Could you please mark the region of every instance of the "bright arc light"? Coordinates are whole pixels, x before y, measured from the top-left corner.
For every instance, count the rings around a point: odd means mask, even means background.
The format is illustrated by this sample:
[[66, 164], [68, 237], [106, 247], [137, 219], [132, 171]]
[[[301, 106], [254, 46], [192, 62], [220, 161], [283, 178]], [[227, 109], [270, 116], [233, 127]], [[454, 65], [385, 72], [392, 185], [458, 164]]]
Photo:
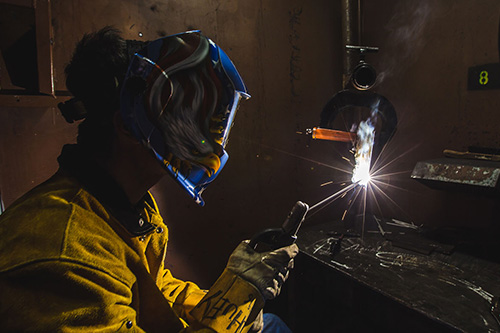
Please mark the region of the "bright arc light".
[[355, 154], [355, 166], [353, 170], [352, 182], [366, 187], [369, 182], [371, 178], [370, 173], [370, 167], [372, 155], [372, 150], [374, 142], [374, 136], [375, 128], [371, 121], [370, 117], [369, 119], [360, 123], [357, 132], [357, 138]]
[[352, 182], [360, 185], [365, 186], [370, 182], [371, 178], [369, 171], [369, 164], [368, 166], [364, 165], [367, 163], [363, 163], [361, 167], [354, 173], [352, 178]]

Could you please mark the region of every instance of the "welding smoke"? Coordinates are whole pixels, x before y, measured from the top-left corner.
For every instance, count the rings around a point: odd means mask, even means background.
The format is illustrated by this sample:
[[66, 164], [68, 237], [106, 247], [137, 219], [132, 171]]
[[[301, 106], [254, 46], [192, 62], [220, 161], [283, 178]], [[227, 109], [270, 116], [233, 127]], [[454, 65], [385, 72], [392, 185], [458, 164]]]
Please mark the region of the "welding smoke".
[[405, 67], [412, 64], [417, 60], [419, 55], [425, 44], [425, 31], [426, 27], [435, 15], [436, 11], [430, 0], [422, 0], [418, 1], [402, 1], [398, 2], [395, 8], [395, 13], [384, 28], [389, 32], [386, 38], [387, 45], [383, 46], [385, 57], [381, 60], [379, 73], [377, 79], [378, 83], [382, 82], [385, 78], [395, 75], [404, 68], [401, 64], [404, 64]]
[[355, 165], [351, 181], [363, 186], [366, 186], [370, 180], [370, 171], [373, 148], [375, 137], [375, 125], [377, 121], [378, 108], [381, 100], [378, 100], [372, 107], [370, 116], [364, 121], [360, 122], [356, 132], [357, 134], [357, 138], [355, 150]]

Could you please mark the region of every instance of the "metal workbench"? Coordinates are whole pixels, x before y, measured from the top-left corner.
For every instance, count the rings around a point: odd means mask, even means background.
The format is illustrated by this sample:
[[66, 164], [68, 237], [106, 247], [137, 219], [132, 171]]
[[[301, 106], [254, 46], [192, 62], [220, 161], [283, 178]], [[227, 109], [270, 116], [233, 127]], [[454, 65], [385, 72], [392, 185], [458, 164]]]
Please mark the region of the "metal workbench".
[[306, 228], [300, 231], [298, 242], [301, 251], [296, 260], [296, 265], [287, 287], [288, 312], [286, 316], [295, 332], [475, 332], [500, 332], [500, 326], [490, 311], [492, 298], [500, 295], [500, 263], [461, 252], [458, 244], [447, 244], [436, 240], [419, 227], [397, 221], [366, 217], [363, 238], [359, 222], [334, 221]]

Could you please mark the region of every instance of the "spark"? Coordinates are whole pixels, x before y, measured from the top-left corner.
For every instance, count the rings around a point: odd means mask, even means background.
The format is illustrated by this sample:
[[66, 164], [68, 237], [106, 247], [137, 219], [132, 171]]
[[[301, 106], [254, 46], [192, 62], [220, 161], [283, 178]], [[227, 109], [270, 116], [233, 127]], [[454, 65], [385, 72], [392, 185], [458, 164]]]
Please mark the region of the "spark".
[[402, 211], [404, 210], [392, 199], [378, 186], [374, 183], [372, 182], [373, 187], [377, 190], [377, 192], [381, 194], [387, 199], [394, 205], [400, 209]]
[[232, 136], [232, 139], [240, 140], [248, 143], [255, 144], [268, 149], [294, 158], [312, 163], [321, 166], [342, 172], [346, 174], [351, 174], [351, 171], [348, 169], [339, 168], [325, 163], [320, 162], [316, 160], [304, 157], [305, 156], [300, 155], [280, 149], [276, 147], [259, 142], [246, 138], [236, 136]]
[[[375, 177], [372, 177], [371, 181], [374, 183], [383, 186], [381, 185], [388, 187], [399, 190], [408, 192], [410, 191], [406, 189], [401, 187], [390, 184], [386, 182], [384, 182], [378, 179], [375, 179]], [[377, 178], [380, 178], [382, 176], [377, 176]], [[384, 174], [382, 177], [385, 176]]]
[[360, 193], [363, 188], [364, 187], [359, 187], [358, 184], [353, 184], [356, 186], [357, 190], [357, 191], [352, 193], [351, 197], [347, 205], [347, 206], [346, 210], [345, 210], [341, 220], [343, 221], [345, 218], [345, 217], [351, 208], [353, 204], [356, 200]]
[[383, 148], [379, 156], [376, 160], [373, 167], [376, 171], [373, 172], [373, 176], [377, 175], [394, 163], [418, 147], [418, 145], [416, 145], [411, 148], [405, 151], [405, 152], [394, 158], [390, 161], [379, 168], [377, 167], [377, 163], [382, 155], [386, 147], [386, 146]]
[[[384, 178], [389, 176], [393, 176], [397, 175], [406, 174], [410, 173], [412, 170], [405, 170], [401, 171], [397, 171], [390, 173], [386, 173], [381, 175], [377, 175], [374, 173], [371, 174], [371, 180], [375, 180], [379, 178]], [[379, 170], [375, 171], [378, 173], [379, 173]]]
[[346, 156], [341, 156], [342, 158], [343, 159], [347, 161], [350, 165], [354, 167], [354, 166], [349, 158], [345, 157]]
[[[308, 217], [312, 216], [333, 202], [340, 198], [344, 197], [346, 193], [355, 188], [357, 184], [351, 184], [341, 189], [335, 193], [326, 198], [312, 206], [309, 209]], [[314, 213], [311, 212], [314, 210]]]
[[[323, 166], [332, 169], [348, 174], [352, 172], [347, 169], [338, 168], [331, 165], [307, 158], [303, 156], [296, 154], [274, 147], [261, 143], [258, 144], [261, 146], [270, 149], [295, 158], [313, 163], [317, 165]], [[255, 141], [248, 140], [244, 140], [249, 142], [253, 142]]]
[[361, 234], [363, 238], [364, 237], [365, 229], [365, 224], [366, 212], [367, 194], [368, 190], [367, 192], [366, 187], [365, 190], [363, 194], [363, 212], [362, 217], [363, 215], [362, 226], [362, 230]]
[[371, 196], [374, 200], [375, 204], [376, 204], [379, 211], [383, 211], [382, 210], [379, 204], [373, 188], [374, 187], [369, 186], [368, 189], [371, 195]]

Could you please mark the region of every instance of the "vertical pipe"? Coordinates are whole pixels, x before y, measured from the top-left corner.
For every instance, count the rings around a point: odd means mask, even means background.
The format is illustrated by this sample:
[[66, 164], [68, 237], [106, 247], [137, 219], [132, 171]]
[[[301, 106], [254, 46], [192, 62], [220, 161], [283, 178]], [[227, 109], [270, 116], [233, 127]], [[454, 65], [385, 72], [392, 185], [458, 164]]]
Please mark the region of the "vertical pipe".
[[363, 45], [362, 36], [363, 29], [362, 22], [363, 24], [362, 9], [362, 0], [358, 0], [357, 5], [357, 33], [358, 31], [357, 38], [358, 36], [357, 42], [359, 46]]
[[360, 33], [357, 20], [358, 12], [358, 0], [341, 0], [342, 24], [342, 47], [344, 56], [343, 63], [343, 70], [342, 87], [345, 88], [347, 84], [354, 65], [355, 58], [353, 56], [352, 51], [347, 51], [345, 47], [347, 45], [357, 45], [359, 42], [358, 38]]

